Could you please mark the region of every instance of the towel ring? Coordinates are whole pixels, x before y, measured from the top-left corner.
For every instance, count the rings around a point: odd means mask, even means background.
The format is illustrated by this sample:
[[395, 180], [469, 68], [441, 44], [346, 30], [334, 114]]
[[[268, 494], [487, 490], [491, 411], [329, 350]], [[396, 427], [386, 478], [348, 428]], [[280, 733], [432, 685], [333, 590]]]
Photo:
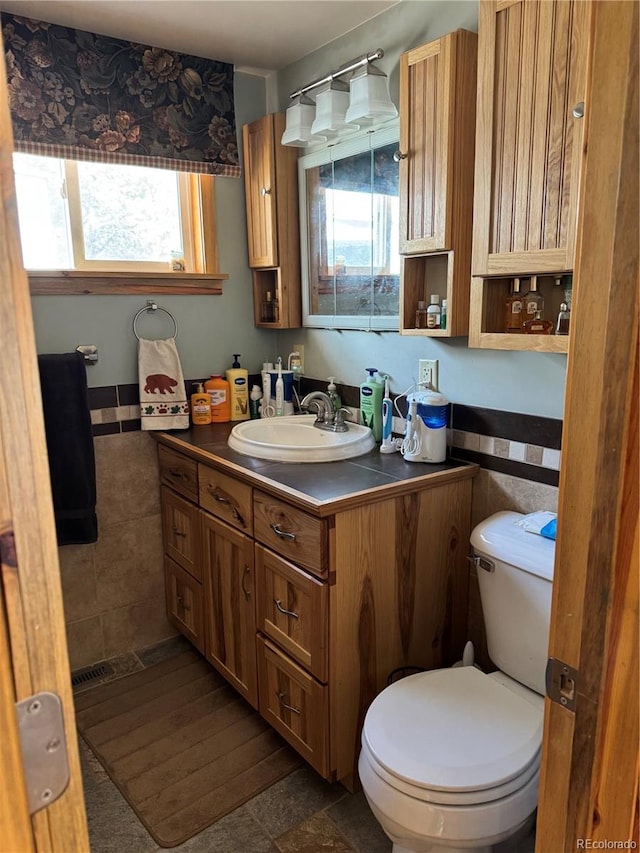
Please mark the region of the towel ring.
[[152, 300], [148, 300], [147, 305], [139, 310], [135, 315], [133, 321], [133, 329], [135, 337], [140, 341], [140, 337], [137, 332], [136, 324], [138, 319], [143, 312], [153, 313], [158, 310], [165, 312], [172, 320], [174, 327], [173, 339], [177, 339], [177, 323], [172, 313]]

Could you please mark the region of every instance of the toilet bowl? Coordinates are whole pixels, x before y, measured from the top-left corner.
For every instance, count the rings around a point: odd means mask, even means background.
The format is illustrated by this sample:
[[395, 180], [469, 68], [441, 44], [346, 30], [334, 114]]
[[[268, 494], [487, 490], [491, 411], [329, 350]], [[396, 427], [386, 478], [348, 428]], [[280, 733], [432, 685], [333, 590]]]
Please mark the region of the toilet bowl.
[[[490, 655], [506, 664], [489, 675], [472, 666], [427, 671], [401, 679], [382, 691], [368, 708], [362, 732], [362, 746], [358, 767], [363, 790], [372, 811], [393, 844], [394, 853], [452, 853], [459, 851], [489, 853], [492, 847], [516, 834], [531, 822], [537, 803], [543, 720], [544, 669], [546, 658], [554, 543], [525, 532], [517, 523], [522, 516], [516, 513], [500, 513], [475, 528], [471, 544], [484, 563], [478, 574], [485, 617]], [[485, 599], [492, 599], [494, 606], [485, 609]]]

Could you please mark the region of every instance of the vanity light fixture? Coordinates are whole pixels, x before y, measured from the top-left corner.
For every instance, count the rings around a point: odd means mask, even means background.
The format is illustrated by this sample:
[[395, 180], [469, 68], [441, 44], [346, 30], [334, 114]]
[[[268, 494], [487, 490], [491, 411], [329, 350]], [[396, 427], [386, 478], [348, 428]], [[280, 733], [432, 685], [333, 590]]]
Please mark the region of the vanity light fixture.
[[[354, 60], [325, 76], [297, 90], [290, 95], [291, 103], [286, 113], [286, 127], [281, 140], [282, 145], [306, 147], [313, 142], [327, 141], [346, 131], [354, 131], [360, 126], [388, 120], [397, 116], [397, 110], [390, 98], [386, 74], [371, 64], [384, 56], [384, 51], [379, 48]], [[318, 88], [315, 107], [308, 93]], [[353, 73], [348, 88], [345, 81], [339, 79]]]
[[311, 128], [315, 113], [315, 106], [313, 101], [304, 94], [298, 94], [286, 111], [286, 124], [281, 141], [282, 145], [287, 145], [297, 147], [307, 147], [311, 139]]

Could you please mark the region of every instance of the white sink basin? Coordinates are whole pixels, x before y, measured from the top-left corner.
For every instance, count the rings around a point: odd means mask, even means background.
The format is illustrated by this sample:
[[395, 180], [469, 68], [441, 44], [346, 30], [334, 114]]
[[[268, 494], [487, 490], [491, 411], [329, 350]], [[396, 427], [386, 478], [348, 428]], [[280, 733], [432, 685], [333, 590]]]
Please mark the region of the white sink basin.
[[348, 423], [348, 432], [334, 432], [320, 429], [314, 426], [315, 414], [243, 421], [233, 428], [228, 440], [228, 445], [237, 452], [262, 459], [284, 462], [323, 462], [341, 460], [361, 455], [367, 452], [376, 445], [371, 429], [358, 424]]

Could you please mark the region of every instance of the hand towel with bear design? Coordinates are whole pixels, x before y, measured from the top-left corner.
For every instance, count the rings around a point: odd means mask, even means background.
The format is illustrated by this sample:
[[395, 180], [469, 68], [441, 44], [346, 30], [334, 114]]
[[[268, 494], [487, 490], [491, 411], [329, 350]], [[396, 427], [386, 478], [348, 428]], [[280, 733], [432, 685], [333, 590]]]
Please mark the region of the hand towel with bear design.
[[187, 429], [189, 425], [189, 409], [182, 369], [174, 338], [163, 340], [151, 340], [140, 338], [138, 352], [139, 381], [142, 430], [160, 430]]

